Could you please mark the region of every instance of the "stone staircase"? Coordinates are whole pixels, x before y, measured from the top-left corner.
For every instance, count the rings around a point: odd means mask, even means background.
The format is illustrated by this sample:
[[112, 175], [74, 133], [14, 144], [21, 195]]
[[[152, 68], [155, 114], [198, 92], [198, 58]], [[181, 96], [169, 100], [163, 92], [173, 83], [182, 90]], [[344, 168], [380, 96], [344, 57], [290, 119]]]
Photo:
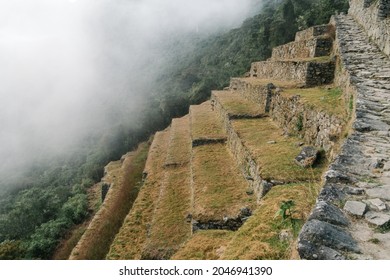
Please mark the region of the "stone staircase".
[[[389, 136], [390, 124], [389, 95], [390, 83], [390, 61], [368, 37], [364, 29], [349, 15], [341, 15], [334, 18], [334, 23], [336, 27], [336, 42], [338, 46], [340, 55], [340, 62], [344, 69], [338, 78], [344, 85], [347, 91], [351, 92], [355, 98], [356, 114], [353, 124], [353, 129], [342, 147], [340, 154], [332, 164], [325, 177], [325, 184], [317, 201], [316, 206], [300, 234], [299, 251], [302, 258], [309, 259], [390, 259], [390, 232], [388, 231], [390, 222], [390, 140]], [[372, 2], [365, 1], [366, 8], [370, 6]]]

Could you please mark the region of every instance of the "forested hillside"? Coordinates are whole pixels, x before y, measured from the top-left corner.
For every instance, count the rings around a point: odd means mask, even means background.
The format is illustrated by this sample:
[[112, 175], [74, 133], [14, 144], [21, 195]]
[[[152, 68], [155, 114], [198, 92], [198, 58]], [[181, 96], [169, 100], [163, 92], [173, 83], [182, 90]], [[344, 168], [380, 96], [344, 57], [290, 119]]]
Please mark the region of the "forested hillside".
[[[125, 114], [121, 116], [122, 121], [110, 127], [106, 127], [80, 142], [79, 147], [72, 152], [63, 157], [52, 158], [38, 162], [25, 173], [8, 174], [0, 179], [0, 246], [0, 259], [50, 259], [56, 248], [70, 228], [82, 222], [91, 214], [88, 210], [87, 190], [103, 176], [103, 168], [109, 161], [119, 159], [122, 155], [136, 147], [139, 143], [148, 139], [153, 133], [166, 127], [173, 117], [182, 116], [188, 112], [189, 105], [199, 103], [210, 98], [211, 89], [222, 89], [228, 85], [230, 77], [245, 75], [251, 62], [265, 59], [270, 56], [272, 48], [292, 40], [297, 31], [313, 25], [327, 23], [331, 15], [337, 12], [346, 12], [348, 8], [348, 0], [270, 0], [264, 2], [264, 6], [259, 14], [244, 21], [241, 27], [217, 35], [207, 36], [199, 36], [196, 32], [179, 38], [173, 36], [165, 43], [172, 48], [163, 58], [168, 62], [158, 70], [160, 74], [158, 78], [150, 81], [151, 95], [133, 115], [138, 116], [130, 122]], [[154, 65], [150, 64], [139, 70], [146, 74]]]

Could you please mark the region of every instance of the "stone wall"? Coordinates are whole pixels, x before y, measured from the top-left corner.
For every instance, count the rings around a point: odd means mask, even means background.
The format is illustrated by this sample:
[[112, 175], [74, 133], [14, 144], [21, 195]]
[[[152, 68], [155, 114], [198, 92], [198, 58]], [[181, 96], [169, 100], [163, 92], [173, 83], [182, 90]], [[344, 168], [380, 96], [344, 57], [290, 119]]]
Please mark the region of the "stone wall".
[[285, 97], [278, 93], [277, 93], [272, 96], [270, 115], [277, 123], [280, 127], [284, 129], [286, 134], [297, 134], [301, 136], [303, 141], [307, 144], [322, 148], [331, 156], [332, 149], [335, 145], [345, 125], [345, 121], [334, 115], [331, 115], [323, 111], [318, 111], [318, 109], [314, 109], [300, 102], [300, 98], [298, 95], [291, 97]]
[[353, 16], [356, 21], [362, 25], [369, 36], [379, 47], [386, 55], [390, 56], [390, 1], [388, 0], [350, 0], [350, 5], [349, 14]]
[[302, 84], [306, 86], [312, 86], [332, 83], [334, 78], [334, 72], [335, 66], [333, 62], [298, 61], [264, 61], [262, 62], [255, 62], [251, 64], [250, 76], [265, 79], [291, 81]]
[[[332, 150], [338, 138], [346, 124], [346, 120], [341, 119], [338, 117], [311, 107], [302, 103], [298, 95], [291, 97], [285, 97], [282, 93], [278, 93], [278, 85], [254, 85], [244, 79], [235, 78], [231, 80], [230, 90], [235, 90], [245, 97], [263, 106], [265, 111], [269, 112], [270, 117], [284, 130], [286, 134], [297, 134], [301, 136], [303, 141], [307, 144], [313, 145], [324, 149], [330, 157], [333, 157]], [[348, 92], [348, 96], [353, 93], [343, 87]], [[338, 82], [342, 83], [343, 79]], [[349, 100], [349, 96], [345, 99]]]
[[251, 83], [246, 82], [240, 78], [232, 78], [230, 84], [230, 89], [235, 91], [245, 98], [254, 102], [255, 103], [259, 104], [264, 108], [264, 112], [269, 112], [271, 99], [271, 95], [274, 88], [273, 84], [266, 84], [268, 85], [260, 84], [256, 85]]
[[311, 58], [325, 56], [329, 56], [332, 46], [332, 42], [331, 38], [323, 36], [324, 37], [318, 37], [307, 40], [302, 40], [293, 42], [280, 46], [273, 48], [271, 60], [281, 60], [303, 58]]
[[302, 31], [296, 33], [295, 40], [296, 41], [307, 40], [317, 36], [324, 35], [329, 32], [329, 26], [327, 25], [318, 25], [320, 26], [315, 26]]
[[250, 152], [244, 145], [241, 139], [237, 133], [233, 128], [229, 115], [227, 112], [214, 96], [212, 96], [214, 107], [214, 109], [223, 123], [226, 132], [228, 136], [227, 143], [232, 154], [235, 159], [238, 166], [239, 166], [250, 186], [248, 192], [252, 192], [256, 195], [258, 202], [272, 186], [277, 184], [281, 182], [269, 182], [262, 179], [259, 172], [260, 168], [256, 162], [253, 158]]

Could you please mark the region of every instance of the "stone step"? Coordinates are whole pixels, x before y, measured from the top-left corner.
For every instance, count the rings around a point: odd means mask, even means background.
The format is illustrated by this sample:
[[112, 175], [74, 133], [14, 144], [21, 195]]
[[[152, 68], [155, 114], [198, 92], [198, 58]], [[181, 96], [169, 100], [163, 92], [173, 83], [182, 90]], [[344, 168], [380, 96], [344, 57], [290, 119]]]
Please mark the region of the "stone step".
[[181, 118], [176, 118], [172, 120], [171, 127], [171, 132], [169, 145], [165, 165], [168, 166], [175, 166], [184, 164], [190, 161], [190, 150], [191, 145], [190, 126], [190, 121], [189, 114]]
[[193, 147], [192, 172], [193, 188], [194, 192], [193, 201], [193, 211], [192, 215], [193, 231], [214, 229], [237, 230], [251, 214], [254, 209], [256, 200], [252, 193], [248, 193], [248, 183], [243, 177], [226, 145], [227, 144], [212, 144]]
[[190, 114], [190, 127], [192, 143], [193, 146], [204, 145], [214, 143], [224, 143], [227, 138], [225, 133], [224, 133], [222, 124], [213, 110], [213, 108], [210, 101], [207, 101], [199, 105], [191, 105], [189, 110]]
[[[254, 102], [249, 99], [245, 98], [243, 95], [239, 94], [235, 91], [229, 91], [225, 90], [223, 91], [212, 91], [211, 98], [212, 104], [218, 103], [222, 106], [214, 106], [214, 110], [217, 110], [222, 107], [228, 114], [230, 119], [256, 118], [260, 118], [265, 116], [266, 103], [267, 95], [258, 95], [259, 99], [258, 102]], [[264, 98], [266, 100], [260, 100]]]
[[314, 38], [315, 37], [323, 35], [328, 35], [330, 32], [331, 34], [332, 26], [330, 25], [318, 25], [296, 33], [295, 40], [296, 41], [302, 41]]
[[262, 79], [284, 80], [301, 84], [303, 86], [314, 86], [332, 83], [334, 78], [335, 64], [328, 57], [324, 58], [310, 60], [286, 61], [271, 61], [255, 62], [251, 64], [250, 76]]
[[311, 58], [318, 57], [329, 56], [331, 53], [333, 42], [331, 38], [327, 36], [321, 36], [305, 40], [295, 41], [290, 43], [273, 48], [271, 60], [274, 61], [288, 60], [292, 59]]
[[238, 99], [241, 94], [235, 93], [239, 96], [233, 98], [234, 92], [226, 92], [213, 92], [213, 100], [215, 109], [223, 123], [228, 136], [228, 146], [250, 187], [248, 191], [254, 193], [258, 201], [263, 197], [272, 186], [280, 184], [318, 180], [320, 175], [323, 170], [323, 166], [312, 169], [305, 169], [298, 166], [294, 163], [294, 159], [299, 153], [302, 140], [296, 137], [284, 135], [284, 131], [268, 117], [258, 118], [252, 118], [249, 116], [246, 118], [232, 118], [232, 109], [227, 105], [230, 98]]
[[191, 150], [191, 142], [189, 122], [189, 114], [181, 118], [173, 119], [170, 129], [170, 138], [164, 168], [164, 174], [161, 179], [162, 183], [154, 212], [152, 221], [150, 225], [148, 237], [142, 253], [142, 259], [169, 259], [191, 235], [192, 231], [190, 222], [186, 218], [191, 211], [191, 201], [192, 203], [190, 182], [191, 170], [190, 166]]
[[144, 246], [146, 245], [149, 229], [149, 225], [151, 224], [163, 183], [161, 179], [165, 176], [165, 171], [164, 166], [166, 158], [170, 134], [169, 128], [165, 130], [156, 133], [148, 154], [147, 164], [144, 171], [145, 177], [144, 183], [129, 213], [126, 217], [122, 226], [112, 243], [107, 259], [141, 259]]

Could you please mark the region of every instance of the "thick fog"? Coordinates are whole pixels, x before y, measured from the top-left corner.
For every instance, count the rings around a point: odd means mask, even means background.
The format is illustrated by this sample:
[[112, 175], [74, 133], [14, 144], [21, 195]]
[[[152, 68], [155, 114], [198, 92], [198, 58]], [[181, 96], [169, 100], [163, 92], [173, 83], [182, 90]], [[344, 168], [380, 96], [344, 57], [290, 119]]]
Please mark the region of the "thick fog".
[[[167, 51], [164, 43], [168, 38], [189, 32], [208, 34], [239, 25], [245, 17], [253, 11], [253, 0], [41, 0], [0, 0], [0, 177], [4, 170], [25, 166], [41, 157], [62, 153], [83, 137], [115, 121], [115, 112], [123, 110], [122, 106], [129, 110], [137, 106], [138, 102], [150, 92], [150, 80], [154, 78], [159, 68], [158, 63], [166, 63], [161, 59]], [[156, 67], [149, 66], [156, 63]]]

